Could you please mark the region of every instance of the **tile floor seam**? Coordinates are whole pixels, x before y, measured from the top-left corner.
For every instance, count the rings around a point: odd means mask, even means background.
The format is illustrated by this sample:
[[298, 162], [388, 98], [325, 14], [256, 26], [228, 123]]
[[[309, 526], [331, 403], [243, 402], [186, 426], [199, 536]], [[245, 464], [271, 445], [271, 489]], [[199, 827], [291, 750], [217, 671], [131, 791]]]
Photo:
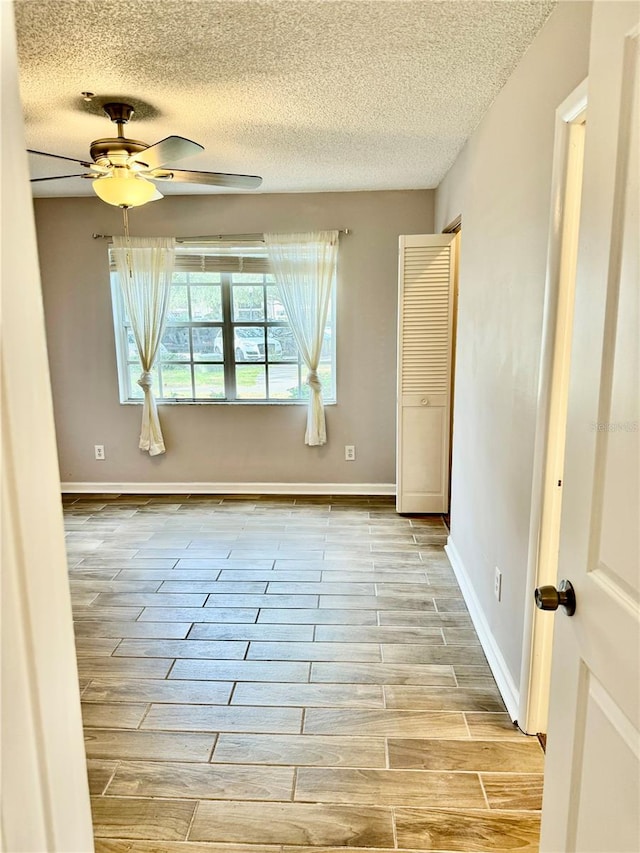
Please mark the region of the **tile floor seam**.
[[116, 773], [120, 763], [117, 759], [114, 763], [114, 767], [106, 783], [103, 787], [101, 792], [96, 796], [107, 796], [107, 791]]
[[228, 699], [226, 705], [230, 707], [233, 703], [233, 699], [236, 689], [237, 686], [239, 682], [235, 680], [232, 684]]
[[207, 761], [208, 765], [213, 763], [213, 757], [221, 734], [217, 731], [214, 735], [213, 743], [211, 747]]
[[[396, 806], [390, 806], [392, 828], [393, 840], [394, 849], [398, 849], [397, 825], [396, 822]], [[419, 851], [416, 852], [419, 853]]]
[[134, 730], [142, 730], [141, 727], [151, 708], [152, 703], [147, 703], [144, 711], [141, 718], [138, 723]]
[[188, 842], [190, 833], [198, 811], [201, 801], [197, 800], [190, 819], [185, 836], [183, 840], [184, 842]]

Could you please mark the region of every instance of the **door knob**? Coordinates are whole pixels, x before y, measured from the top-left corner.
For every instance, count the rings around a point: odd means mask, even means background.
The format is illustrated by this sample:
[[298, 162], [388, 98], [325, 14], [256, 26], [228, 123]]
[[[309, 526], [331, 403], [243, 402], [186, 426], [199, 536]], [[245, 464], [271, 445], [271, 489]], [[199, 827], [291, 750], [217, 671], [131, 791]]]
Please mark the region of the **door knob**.
[[535, 602], [537, 607], [542, 610], [551, 611], [557, 610], [559, 606], [564, 608], [567, 615], [571, 616], [575, 613], [576, 607], [576, 600], [574, 588], [569, 580], [561, 580], [557, 589], [551, 585], [539, 587], [535, 589]]

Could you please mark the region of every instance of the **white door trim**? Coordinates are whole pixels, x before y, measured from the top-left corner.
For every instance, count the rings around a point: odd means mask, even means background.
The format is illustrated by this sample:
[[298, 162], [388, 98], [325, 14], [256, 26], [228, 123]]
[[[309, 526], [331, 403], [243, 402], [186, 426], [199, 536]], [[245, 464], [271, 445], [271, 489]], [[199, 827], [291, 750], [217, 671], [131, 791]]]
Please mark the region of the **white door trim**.
[[521, 728], [529, 734], [546, 731], [550, 677], [553, 619], [537, 610], [534, 604], [533, 589], [543, 583], [555, 583], [555, 578], [546, 578], [541, 561], [541, 540], [547, 464], [550, 448], [549, 437], [554, 428], [551, 419], [551, 395], [559, 296], [563, 269], [563, 230], [565, 219], [565, 192], [572, 125], [584, 114], [587, 107], [587, 80], [585, 79], [563, 102], [556, 110], [550, 222], [538, 391], [527, 568], [522, 662], [520, 680], [518, 721]]

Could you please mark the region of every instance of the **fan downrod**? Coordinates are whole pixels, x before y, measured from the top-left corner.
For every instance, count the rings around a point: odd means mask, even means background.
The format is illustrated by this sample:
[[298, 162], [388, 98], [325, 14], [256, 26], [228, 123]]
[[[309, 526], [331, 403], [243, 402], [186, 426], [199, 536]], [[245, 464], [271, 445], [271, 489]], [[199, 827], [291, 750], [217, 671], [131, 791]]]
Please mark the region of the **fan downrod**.
[[134, 154], [139, 153], [149, 147], [145, 142], [126, 138], [123, 131], [123, 127], [131, 118], [134, 112], [134, 107], [128, 104], [120, 102], [110, 102], [103, 105], [104, 112], [117, 127], [117, 138], [106, 138], [93, 141], [90, 147], [90, 154], [94, 161], [101, 165], [108, 165], [113, 162], [113, 154], [122, 157], [128, 157]]

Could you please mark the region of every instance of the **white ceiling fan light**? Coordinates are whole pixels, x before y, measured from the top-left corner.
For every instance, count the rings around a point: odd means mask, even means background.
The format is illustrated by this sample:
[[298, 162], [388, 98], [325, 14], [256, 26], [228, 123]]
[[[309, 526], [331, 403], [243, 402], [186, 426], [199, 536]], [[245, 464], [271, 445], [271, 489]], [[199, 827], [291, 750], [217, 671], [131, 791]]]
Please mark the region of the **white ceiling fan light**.
[[91, 183], [97, 196], [103, 201], [109, 204], [120, 207], [136, 207], [141, 206], [161, 196], [158, 192], [154, 184], [127, 168], [127, 167], [113, 167], [112, 173], [97, 178]]

